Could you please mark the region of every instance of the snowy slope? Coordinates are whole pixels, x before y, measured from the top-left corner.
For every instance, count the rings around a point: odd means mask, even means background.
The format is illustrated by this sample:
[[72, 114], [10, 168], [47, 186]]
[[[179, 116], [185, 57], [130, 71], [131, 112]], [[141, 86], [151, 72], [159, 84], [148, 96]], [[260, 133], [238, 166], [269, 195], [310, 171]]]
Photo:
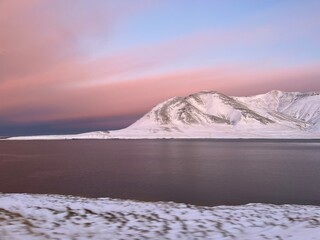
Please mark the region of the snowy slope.
[[274, 90], [266, 94], [259, 95], [250, 97], [236, 97], [237, 100], [242, 102], [262, 115], [266, 116], [280, 123], [289, 125], [293, 123], [301, 128], [313, 130], [315, 125], [319, 124], [320, 118], [320, 93], [314, 92], [309, 93], [289, 92], [283, 92]]
[[116, 239], [213, 239], [220, 240], [243, 239], [251, 240], [262, 239], [315, 240], [320, 239], [320, 206], [314, 206], [253, 204], [234, 206], [202, 207], [184, 204], [159, 202], [151, 203], [109, 199], [110, 198], [91, 199], [67, 196], [48, 195], [0, 194], [0, 240], [7, 240], [82, 239], [94, 239], [99, 240]]
[[275, 90], [264, 94], [247, 97], [234, 97], [213, 91], [203, 91], [184, 97], [175, 97], [157, 105], [135, 123], [125, 129], [107, 132], [95, 132], [78, 135], [50, 136], [26, 137], [10, 138], [13, 139], [73, 139], [94, 138], [101, 139], [126, 138], [130, 139], [143, 138], [320, 138], [320, 92], [303, 93], [295, 92], [283, 92]]

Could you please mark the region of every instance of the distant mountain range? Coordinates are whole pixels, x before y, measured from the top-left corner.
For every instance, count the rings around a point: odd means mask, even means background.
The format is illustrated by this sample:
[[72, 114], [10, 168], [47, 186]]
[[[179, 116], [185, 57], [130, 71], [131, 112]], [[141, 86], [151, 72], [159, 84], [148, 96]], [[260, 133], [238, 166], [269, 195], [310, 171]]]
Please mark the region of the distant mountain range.
[[125, 129], [107, 132], [94, 132], [75, 135], [62, 135], [17, 137], [10, 139], [77, 139], [96, 138], [100, 139], [127, 138], [133, 139], [138, 138], [244, 138], [320, 138], [320, 92], [310, 92], [306, 93], [294, 92], [285, 92], [274, 90], [264, 94], [246, 97], [238, 97], [230, 96], [214, 91], [203, 91], [184, 97], [174, 97], [157, 105], [135, 123]]

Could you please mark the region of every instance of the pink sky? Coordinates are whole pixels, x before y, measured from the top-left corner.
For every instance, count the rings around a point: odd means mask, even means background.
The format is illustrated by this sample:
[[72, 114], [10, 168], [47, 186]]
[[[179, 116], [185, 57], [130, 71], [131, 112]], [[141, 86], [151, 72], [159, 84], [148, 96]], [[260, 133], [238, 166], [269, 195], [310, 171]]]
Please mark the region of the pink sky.
[[[256, 6], [243, 10], [234, 6], [219, 4], [215, 6], [208, 2], [203, 4], [208, 6], [180, 6], [178, 1], [173, 4], [168, 1], [138, 1], [134, 4], [129, 1], [82, 1], [42, 0], [15, 1], [5, 0], [0, 3], [0, 121], [10, 128], [36, 123], [61, 124], [65, 122], [80, 122], [85, 119], [106, 119], [106, 125], [99, 123], [100, 128], [112, 128], [123, 127], [145, 112], [158, 103], [173, 96], [182, 96], [206, 89], [214, 90], [233, 95], [249, 95], [262, 93], [275, 89], [287, 91], [320, 91], [320, 48], [318, 43], [320, 39], [320, 21], [317, 9], [319, 5], [311, 1], [303, 7], [299, 6], [299, 2], [285, 1], [281, 5], [275, 2], [266, 6]], [[89, 120], [73, 129], [78, 131], [94, 128]], [[231, 21], [227, 11], [223, 15], [218, 8], [234, 11]], [[0, 127], [0, 135], [11, 134]]]

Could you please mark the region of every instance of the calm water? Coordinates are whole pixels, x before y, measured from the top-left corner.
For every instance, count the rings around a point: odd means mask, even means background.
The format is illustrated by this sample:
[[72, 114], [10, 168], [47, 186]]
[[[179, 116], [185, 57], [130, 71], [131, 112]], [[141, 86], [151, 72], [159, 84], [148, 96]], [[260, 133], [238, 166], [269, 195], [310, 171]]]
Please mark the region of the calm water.
[[91, 197], [107, 197], [153, 201], [169, 201], [182, 202], [202, 205], [241, 204], [253, 202], [276, 203], [313, 204], [320, 205], [320, 143], [293, 142], [249, 141], [177, 140], [80, 140], [76, 141], [0, 141], [0, 192], [11, 193], [15, 192], [34, 193], [47, 193], [77, 195]]

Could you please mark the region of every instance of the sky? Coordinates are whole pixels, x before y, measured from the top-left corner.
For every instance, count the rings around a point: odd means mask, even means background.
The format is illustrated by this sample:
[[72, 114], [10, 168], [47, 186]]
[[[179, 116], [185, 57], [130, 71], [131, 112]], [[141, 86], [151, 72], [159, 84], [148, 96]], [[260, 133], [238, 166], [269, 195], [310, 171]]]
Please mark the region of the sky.
[[320, 91], [320, 0], [240, 0], [113, 0], [26, 0], [22, 1], [0, 0], [0, 136], [75, 133], [98, 130], [108, 130], [124, 128], [131, 124], [160, 102], [174, 96], [184, 96], [203, 90], [215, 90], [229, 95], [242, 96], [264, 93], [274, 89], [285, 91]]

